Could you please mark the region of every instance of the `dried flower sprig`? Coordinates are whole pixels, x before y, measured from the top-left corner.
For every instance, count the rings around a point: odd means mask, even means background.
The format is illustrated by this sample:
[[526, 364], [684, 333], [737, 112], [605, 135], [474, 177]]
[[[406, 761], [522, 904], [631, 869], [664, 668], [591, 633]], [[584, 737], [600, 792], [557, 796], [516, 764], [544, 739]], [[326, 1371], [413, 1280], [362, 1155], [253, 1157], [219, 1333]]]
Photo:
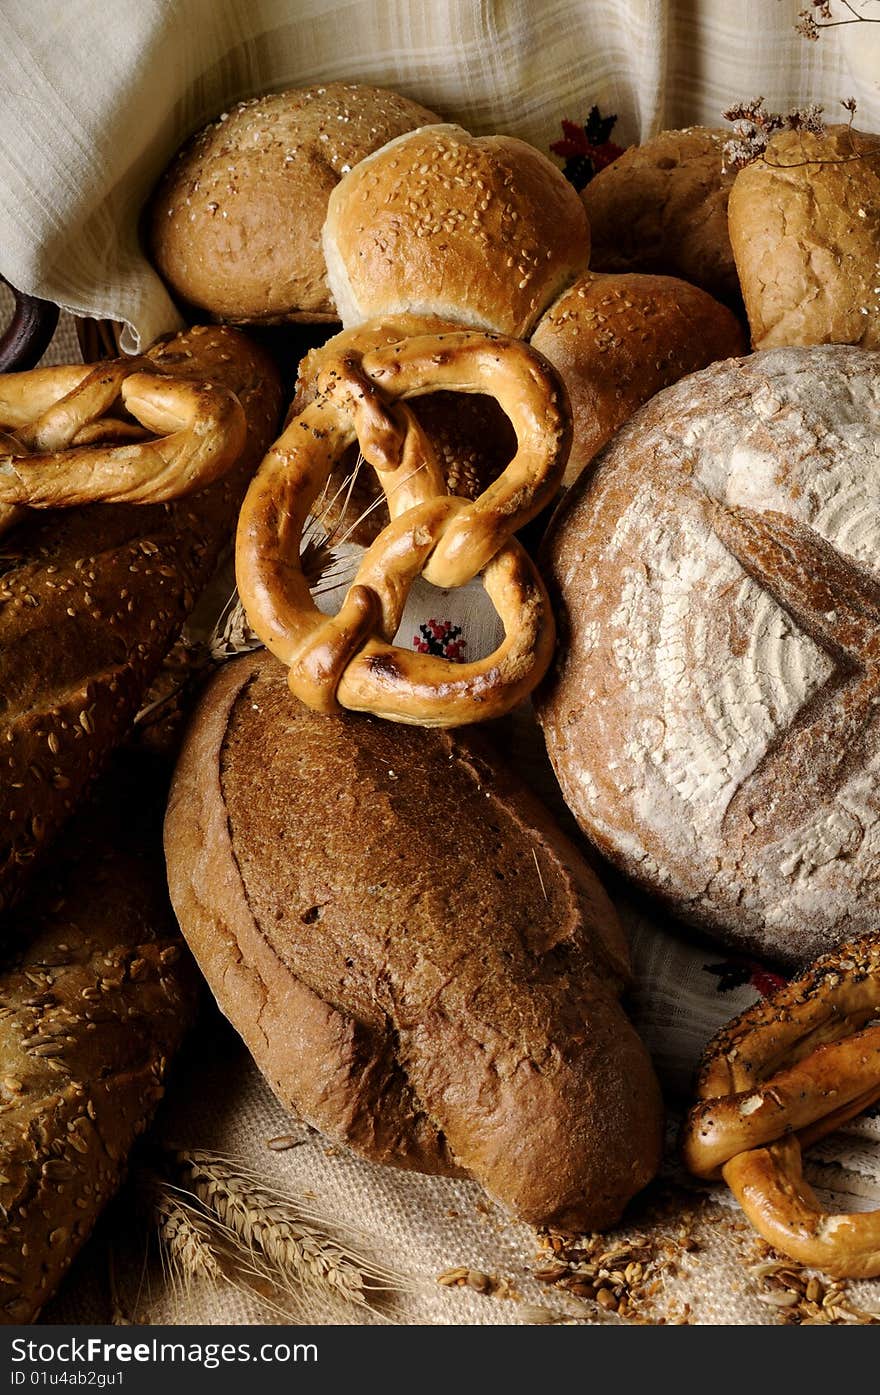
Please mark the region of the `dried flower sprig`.
[[[832, 9], [831, 0], [811, 0], [810, 6], [799, 12], [798, 21], [795, 26], [795, 31], [808, 40], [815, 42], [820, 38], [821, 30], [828, 28], [853, 25], [859, 23], [880, 23], [880, 15], [867, 15], [857, 12], [850, 0], [839, 0], [845, 10], [849, 12], [849, 16], [837, 18]], [[878, 0], [866, 0], [876, 7]]]
[[[797, 131], [820, 135], [825, 134], [824, 107], [814, 103], [801, 107], [791, 108], [787, 114], [768, 111], [763, 95], [749, 102], [740, 102], [723, 112], [724, 119], [734, 123], [734, 134], [723, 145], [723, 168], [728, 169], [741, 169], [759, 160], [778, 168], [787, 168], [807, 164], [839, 164], [861, 159], [862, 155], [854, 149], [851, 155], [818, 160], [814, 159], [781, 162], [770, 159], [767, 152], [773, 136], [781, 130]], [[842, 100], [840, 104], [849, 114], [850, 128], [858, 105], [853, 96]]]

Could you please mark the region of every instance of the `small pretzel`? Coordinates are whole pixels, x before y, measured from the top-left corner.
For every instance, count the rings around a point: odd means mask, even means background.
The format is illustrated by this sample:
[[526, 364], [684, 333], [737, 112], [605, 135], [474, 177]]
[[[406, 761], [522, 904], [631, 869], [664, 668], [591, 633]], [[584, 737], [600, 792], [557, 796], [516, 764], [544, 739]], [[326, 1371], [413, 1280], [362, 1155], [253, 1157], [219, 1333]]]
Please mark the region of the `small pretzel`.
[[833, 1215], [826, 1213], [802, 1173], [802, 1150], [880, 1099], [880, 1025], [869, 1025], [880, 1013], [880, 933], [848, 943], [817, 961], [801, 977], [740, 1015], [713, 1039], [704, 1058], [696, 1092], [702, 1102], [691, 1108], [683, 1132], [683, 1157], [688, 1168], [699, 1177], [723, 1177], [756, 1230], [773, 1246], [803, 1263], [841, 1277], [880, 1276], [880, 1212]]
[[[522, 342], [471, 331], [419, 336], [367, 352], [350, 352], [328, 362], [319, 375], [317, 396], [289, 426], [264, 461], [246, 497], [239, 520], [236, 557], [238, 587], [248, 621], [267, 647], [288, 666], [290, 689], [311, 708], [329, 713], [345, 706], [402, 722], [450, 726], [501, 715], [532, 690], [549, 665], [556, 637], [548, 597], [537, 571], [512, 534], [550, 501], [561, 479], [570, 443], [570, 419], [563, 390], [545, 361]], [[355, 439], [375, 472], [388, 500], [391, 521], [367, 551], [337, 616], [327, 619], [315, 606], [299, 561], [302, 532], [311, 509], [335, 464]], [[519, 448], [504, 472], [473, 502], [449, 496], [432, 448], [404, 399], [444, 390], [494, 395], [512, 422]], [[460, 587], [479, 573], [506, 630], [501, 646], [485, 659], [463, 664], [393, 646], [411, 583], [420, 574], [440, 588]]]
[[245, 415], [237, 398], [229, 389], [163, 372], [152, 359], [140, 357], [84, 366], [40, 369], [0, 376], [0, 531], [17, 521], [23, 508], [58, 508], [95, 502], [161, 503], [204, 487], [223, 474], [242, 452], [246, 435]]

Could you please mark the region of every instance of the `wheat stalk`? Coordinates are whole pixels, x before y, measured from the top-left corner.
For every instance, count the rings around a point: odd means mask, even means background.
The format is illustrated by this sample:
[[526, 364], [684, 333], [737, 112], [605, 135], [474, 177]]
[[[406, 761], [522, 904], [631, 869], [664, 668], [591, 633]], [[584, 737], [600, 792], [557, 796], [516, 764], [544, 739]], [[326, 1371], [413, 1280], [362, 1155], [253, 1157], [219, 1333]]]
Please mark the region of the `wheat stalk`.
[[382, 1292], [405, 1292], [412, 1286], [405, 1276], [373, 1259], [358, 1242], [354, 1232], [343, 1234], [303, 1201], [277, 1192], [243, 1161], [202, 1150], [179, 1150], [173, 1157], [180, 1180], [204, 1209], [240, 1244], [252, 1265], [290, 1297], [300, 1296], [305, 1288], [322, 1291], [325, 1296], [373, 1309]]
[[153, 1203], [163, 1256], [167, 1258], [172, 1275], [187, 1286], [195, 1279], [204, 1279], [217, 1284], [226, 1278], [213, 1246], [209, 1227], [177, 1198], [156, 1187], [154, 1192]]

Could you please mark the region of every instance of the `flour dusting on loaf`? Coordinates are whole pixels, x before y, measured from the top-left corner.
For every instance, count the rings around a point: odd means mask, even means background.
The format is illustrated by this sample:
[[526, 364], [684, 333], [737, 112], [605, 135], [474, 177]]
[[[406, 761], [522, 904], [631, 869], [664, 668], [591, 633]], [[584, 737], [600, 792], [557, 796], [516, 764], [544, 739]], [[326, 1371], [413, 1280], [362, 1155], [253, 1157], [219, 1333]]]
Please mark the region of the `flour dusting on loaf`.
[[880, 684], [880, 354], [846, 346], [773, 350], [708, 368], [660, 394], [619, 433], [551, 531], [547, 554], [568, 640], [540, 706], [549, 750], [568, 801], [586, 830], [612, 859], [688, 918], [736, 945], [792, 960], [874, 926], [880, 905], [880, 727], [876, 715]]

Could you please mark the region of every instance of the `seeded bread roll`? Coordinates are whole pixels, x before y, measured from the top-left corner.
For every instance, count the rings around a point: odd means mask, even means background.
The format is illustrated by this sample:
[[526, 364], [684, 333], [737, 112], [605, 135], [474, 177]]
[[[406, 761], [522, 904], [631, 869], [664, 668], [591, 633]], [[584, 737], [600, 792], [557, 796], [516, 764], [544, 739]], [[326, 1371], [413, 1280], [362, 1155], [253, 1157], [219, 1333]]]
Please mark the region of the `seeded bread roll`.
[[593, 270], [609, 272], [653, 272], [681, 277], [735, 308], [740, 304], [739, 284], [728, 232], [727, 206], [736, 171], [723, 171], [723, 144], [730, 134], [729, 130], [694, 127], [663, 132], [642, 145], [631, 148], [603, 170], [581, 192], [590, 223], [593, 247], [590, 265]]
[[233, 532], [238, 508], [251, 476], [276, 432], [281, 390], [276, 371], [263, 351], [233, 329], [197, 328], [150, 349], [148, 360], [229, 387], [239, 395], [249, 428], [243, 453], [225, 476], [205, 490], [165, 505], [99, 504], [32, 514], [3, 538], [3, 570], [0, 581], [0, 807], [0, 911], [15, 898], [106, 757], [128, 731], [146, 689]]
[[534, 147], [509, 136], [473, 137], [456, 125], [435, 125], [394, 139], [344, 176], [330, 197], [323, 238], [329, 281], [345, 328], [381, 316], [405, 314], [430, 315], [522, 338], [527, 337], [540, 315], [567, 284], [587, 268], [590, 248], [589, 224], [577, 194], [556, 167]]
[[120, 1182], [132, 1144], [148, 1122], [162, 1094], [167, 1067], [195, 1013], [198, 976], [177, 931], [164, 884], [161, 851], [162, 784], [153, 761], [128, 757], [98, 784], [94, 798], [57, 845], [51, 867], [36, 891], [5, 924], [6, 951], [0, 970], [0, 1146], [0, 1322], [30, 1323], [50, 1296]]
[[[474, 500], [501, 473], [516, 452], [516, 437], [509, 419], [495, 400], [484, 395], [443, 391], [415, 398], [407, 404], [427, 433], [444, 472], [449, 492]], [[319, 510], [322, 531], [368, 547], [389, 520], [387, 504], [372, 469], [366, 464], [357, 469], [358, 448], [352, 446], [332, 473]], [[452, 322], [423, 316], [406, 315], [372, 320], [352, 331], [346, 329], [306, 355], [300, 364], [296, 390], [288, 419], [301, 413], [317, 393], [317, 377], [330, 357], [349, 350], [362, 351], [369, 346], [382, 346], [421, 334], [450, 332], [461, 327]]]
[[150, 238], [153, 260], [173, 291], [187, 303], [213, 317], [231, 322], [332, 321], [338, 317], [327, 283], [320, 236], [330, 194], [337, 183], [359, 160], [401, 133], [438, 120], [435, 113], [393, 92], [364, 85], [328, 84], [245, 100], [193, 137], [176, 156], [159, 185], [150, 210]]
[[558, 371], [568, 391], [573, 417], [573, 441], [563, 483], [568, 488], [623, 422], [641, 405], [664, 387], [715, 360], [739, 355], [747, 349], [743, 329], [733, 313], [700, 289], [676, 278], [635, 274], [607, 275], [589, 273], [562, 295], [540, 321], [530, 341]]
[[772, 138], [766, 157], [739, 171], [730, 198], [730, 234], [755, 348], [842, 342], [876, 348], [880, 341], [880, 138], [837, 126], [822, 135], [801, 131], [782, 131]]
[[364, 715], [318, 716], [290, 698], [282, 665], [264, 653], [229, 663], [213, 681], [194, 716], [175, 775], [165, 828], [169, 886], [179, 922], [221, 1007], [243, 1037], [281, 1102], [334, 1139], [373, 1160], [430, 1172], [472, 1175], [522, 1219], [578, 1230], [610, 1225], [658, 1166], [661, 1128], [660, 1095], [648, 1056], [617, 1001], [628, 974], [628, 954], [616, 916], [597, 879], [538, 803], [475, 733], [395, 726]]
[[880, 725], [876, 706], [880, 681], [880, 469], [880, 352], [845, 346], [776, 348], [711, 366], [662, 391], [623, 426], [563, 505], [547, 539], [544, 568], [562, 635], [556, 667], [537, 705], [563, 795], [586, 833], [614, 863], [679, 915], [737, 950], [795, 963], [876, 928], [880, 917]]

